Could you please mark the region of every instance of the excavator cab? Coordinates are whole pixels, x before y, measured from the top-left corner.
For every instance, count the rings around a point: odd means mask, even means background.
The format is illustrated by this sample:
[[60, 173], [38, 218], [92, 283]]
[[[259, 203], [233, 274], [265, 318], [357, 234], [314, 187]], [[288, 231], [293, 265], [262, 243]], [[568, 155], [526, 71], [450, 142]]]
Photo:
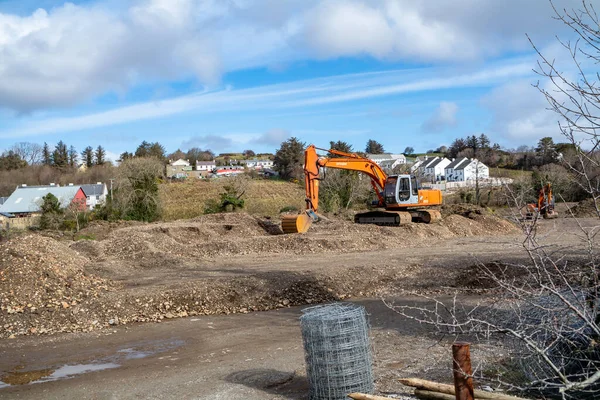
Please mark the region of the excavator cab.
[[418, 204], [419, 202], [418, 183], [415, 176], [407, 175], [394, 175], [387, 178], [384, 188], [383, 195], [386, 206], [390, 206], [412, 204]]

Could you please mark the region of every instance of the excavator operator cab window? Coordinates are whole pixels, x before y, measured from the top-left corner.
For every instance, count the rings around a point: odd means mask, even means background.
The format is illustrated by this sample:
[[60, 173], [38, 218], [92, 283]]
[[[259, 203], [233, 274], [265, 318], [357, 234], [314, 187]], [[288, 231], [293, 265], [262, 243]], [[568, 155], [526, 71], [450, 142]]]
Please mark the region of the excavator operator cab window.
[[405, 202], [409, 200], [410, 199], [411, 191], [410, 178], [406, 177], [401, 177], [398, 183], [398, 201], [401, 202]]
[[416, 177], [415, 176], [411, 176], [412, 184], [412, 193], [414, 196], [418, 196], [418, 182]]

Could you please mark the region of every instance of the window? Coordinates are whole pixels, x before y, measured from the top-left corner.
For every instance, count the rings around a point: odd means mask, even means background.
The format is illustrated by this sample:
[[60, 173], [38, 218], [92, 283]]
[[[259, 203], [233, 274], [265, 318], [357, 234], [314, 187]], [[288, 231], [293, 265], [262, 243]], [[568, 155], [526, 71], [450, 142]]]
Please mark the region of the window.
[[404, 202], [409, 200], [411, 191], [410, 179], [406, 177], [402, 177], [398, 185], [398, 199], [400, 202]]

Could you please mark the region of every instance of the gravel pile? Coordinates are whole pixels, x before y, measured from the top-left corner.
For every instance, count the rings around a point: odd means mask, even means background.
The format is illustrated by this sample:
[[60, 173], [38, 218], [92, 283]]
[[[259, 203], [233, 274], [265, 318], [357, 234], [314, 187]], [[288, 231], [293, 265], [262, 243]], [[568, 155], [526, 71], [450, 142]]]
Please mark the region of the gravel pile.
[[[0, 336], [4, 337], [16, 334], [35, 333], [43, 333], [75, 322], [68, 314], [75, 314], [89, 301], [112, 289], [111, 283], [104, 279], [86, 274], [83, 268], [89, 260], [56, 240], [38, 235], [30, 235], [16, 238], [0, 246]], [[37, 324], [37, 320], [45, 323]]]

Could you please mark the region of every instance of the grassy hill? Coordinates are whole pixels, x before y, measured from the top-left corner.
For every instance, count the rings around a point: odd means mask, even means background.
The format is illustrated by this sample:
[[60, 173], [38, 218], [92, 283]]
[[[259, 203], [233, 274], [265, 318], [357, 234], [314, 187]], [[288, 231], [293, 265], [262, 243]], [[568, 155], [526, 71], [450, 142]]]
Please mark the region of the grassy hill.
[[496, 168], [492, 167], [489, 170], [490, 177], [499, 177], [515, 179], [526, 178], [531, 178], [533, 172], [531, 171], [520, 170], [500, 168]]
[[[224, 192], [223, 187], [237, 178], [221, 178], [213, 180], [190, 180], [183, 182], [164, 183], [159, 186], [159, 193], [163, 207], [163, 220], [169, 221], [179, 219], [187, 219], [196, 217], [203, 214], [208, 201], [219, 199], [220, 193]], [[243, 199], [245, 199], [245, 211], [249, 213], [264, 216], [277, 216], [283, 207], [296, 207], [300, 209], [304, 208], [304, 201], [305, 195], [303, 187], [298, 184], [283, 181], [255, 179], [244, 182], [247, 186]]]

